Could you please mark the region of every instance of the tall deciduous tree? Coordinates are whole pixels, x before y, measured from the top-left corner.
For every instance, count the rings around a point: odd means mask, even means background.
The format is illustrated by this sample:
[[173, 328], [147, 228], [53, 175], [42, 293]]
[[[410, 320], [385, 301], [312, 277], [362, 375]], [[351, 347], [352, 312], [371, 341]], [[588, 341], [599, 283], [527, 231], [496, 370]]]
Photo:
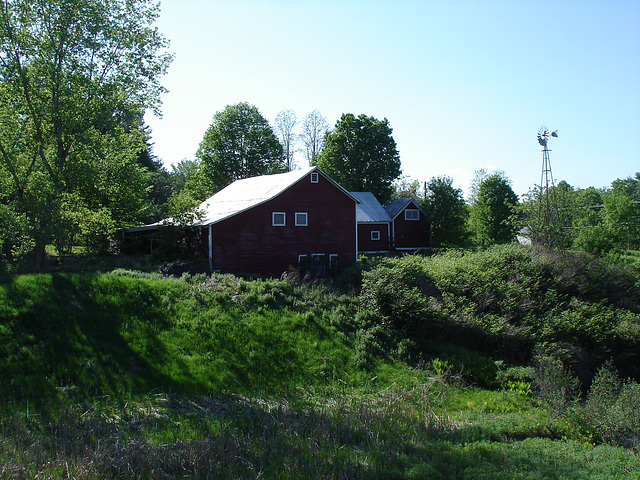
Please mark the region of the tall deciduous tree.
[[212, 123], [205, 133], [196, 155], [201, 162], [200, 167], [202, 173], [209, 183], [206, 194], [211, 195], [236, 180], [260, 175], [284, 172], [288, 169], [283, 158], [283, 149], [275, 135], [272, 128], [256, 107], [247, 103], [239, 103], [228, 107], [214, 114]]
[[431, 179], [426, 185], [426, 191], [424, 207], [430, 218], [432, 229], [433, 242], [435, 246], [443, 247], [458, 246], [465, 244], [467, 236], [466, 227], [466, 221], [468, 214], [468, 209], [463, 197], [463, 193], [461, 189], [453, 187], [453, 179], [446, 176], [439, 176]]
[[424, 199], [424, 193], [420, 181], [411, 178], [407, 176], [401, 176], [393, 182], [393, 192], [392, 199], [410, 198], [414, 198], [417, 200]]
[[317, 110], [313, 110], [306, 115], [302, 124], [302, 131], [300, 138], [304, 146], [304, 153], [309, 165], [313, 165], [322, 150], [324, 143], [324, 136], [329, 127], [328, 123], [322, 114]]
[[518, 226], [514, 220], [515, 210], [519, 200], [511, 187], [511, 183], [502, 172], [497, 172], [483, 178], [479, 184], [472, 206], [472, 216], [476, 219], [473, 223], [476, 229], [476, 233], [481, 243], [503, 243], [513, 240]]
[[381, 202], [391, 199], [393, 192], [393, 182], [401, 175], [401, 164], [395, 141], [392, 136], [392, 130], [387, 119], [380, 120], [363, 114], [356, 117], [352, 114], [343, 114], [341, 118], [336, 124], [335, 129], [326, 133], [324, 147], [315, 164], [321, 168], [345, 188], [351, 191], [365, 191], [373, 193]]
[[[153, 26], [158, 13], [157, 6], [147, 0], [115, 0], [107, 2], [90, 0], [1, 0], [0, 6], [0, 203], [10, 224], [21, 229], [14, 234], [24, 237], [34, 254], [36, 270], [43, 270], [45, 245], [56, 238], [62, 243], [79, 232], [91, 236], [91, 232], [108, 235], [115, 225], [135, 221], [144, 205], [145, 169], [138, 164], [139, 152], [145, 148], [144, 133], [136, 125], [147, 107], [158, 111], [163, 89], [158, 81], [170, 62], [170, 55], [164, 53], [167, 43]], [[3, 251], [15, 251], [14, 246], [4, 244]]]
[[276, 117], [274, 124], [274, 129], [278, 137], [283, 148], [285, 165], [288, 171], [294, 170], [295, 166], [294, 155], [295, 151], [296, 137], [294, 130], [299, 121], [293, 110], [288, 109], [280, 111]]

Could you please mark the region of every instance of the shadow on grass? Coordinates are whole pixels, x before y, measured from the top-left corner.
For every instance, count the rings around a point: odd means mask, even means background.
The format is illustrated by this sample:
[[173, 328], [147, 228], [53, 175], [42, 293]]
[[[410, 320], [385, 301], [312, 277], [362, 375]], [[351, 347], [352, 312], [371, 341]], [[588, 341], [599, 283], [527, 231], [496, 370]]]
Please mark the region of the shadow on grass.
[[89, 395], [113, 395], [124, 396], [162, 387], [169, 390], [194, 391], [200, 386], [187, 380], [179, 382], [163, 373], [159, 367], [171, 362], [173, 370], [184, 370], [185, 374], [180, 378], [188, 379], [186, 366], [177, 358], [170, 356], [163, 343], [158, 340], [158, 334], [171, 324], [171, 312], [165, 307], [161, 295], [167, 293], [139, 280], [118, 278], [112, 276], [51, 274], [14, 277], [12, 281], [0, 285], [0, 297], [6, 303], [0, 313], [0, 333], [4, 334], [0, 360], [0, 391], [17, 399], [49, 399], [56, 396], [76, 393], [83, 397]]

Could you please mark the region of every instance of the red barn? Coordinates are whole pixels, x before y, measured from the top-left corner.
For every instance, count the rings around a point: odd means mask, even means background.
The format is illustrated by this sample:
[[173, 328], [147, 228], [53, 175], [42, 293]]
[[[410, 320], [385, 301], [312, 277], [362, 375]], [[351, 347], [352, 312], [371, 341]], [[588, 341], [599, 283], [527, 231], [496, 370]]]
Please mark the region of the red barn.
[[[359, 201], [316, 167], [311, 167], [280, 174], [268, 175], [238, 180], [206, 200], [198, 207], [205, 215], [192, 226], [202, 230], [210, 270], [225, 273], [247, 273], [265, 275], [279, 275], [293, 267], [309, 268], [319, 273], [325, 273], [353, 263], [357, 260], [356, 205]], [[128, 230], [137, 231], [159, 228], [159, 224]]]

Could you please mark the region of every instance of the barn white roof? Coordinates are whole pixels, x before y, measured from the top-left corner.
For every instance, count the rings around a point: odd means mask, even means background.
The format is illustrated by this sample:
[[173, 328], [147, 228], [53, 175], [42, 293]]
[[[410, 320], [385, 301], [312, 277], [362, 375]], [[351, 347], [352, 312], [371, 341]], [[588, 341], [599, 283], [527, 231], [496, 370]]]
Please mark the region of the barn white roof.
[[[357, 198], [348, 192], [319, 169], [314, 166], [279, 174], [266, 175], [237, 180], [204, 201], [198, 206], [198, 210], [202, 215], [201, 219], [194, 222], [193, 226], [206, 226], [216, 223], [252, 208], [274, 198], [315, 170], [357, 202]], [[137, 231], [154, 229], [171, 222], [171, 218], [153, 224], [125, 229], [129, 231]]]
[[309, 167], [304, 169], [296, 170], [280, 174], [265, 175], [238, 180], [229, 185], [200, 204], [198, 209], [204, 212], [203, 219], [193, 225], [200, 226], [213, 224], [254, 207], [275, 197], [316, 169], [318, 167]]

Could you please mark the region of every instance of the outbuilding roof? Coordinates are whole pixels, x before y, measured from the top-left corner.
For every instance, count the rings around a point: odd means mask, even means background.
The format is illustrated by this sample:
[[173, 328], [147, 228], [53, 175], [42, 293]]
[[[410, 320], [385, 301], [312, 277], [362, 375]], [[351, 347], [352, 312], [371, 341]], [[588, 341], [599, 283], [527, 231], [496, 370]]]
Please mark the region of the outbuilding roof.
[[392, 200], [384, 204], [384, 208], [393, 220], [406, 208], [412, 203], [418, 209], [424, 214], [424, 212], [415, 200], [411, 198], [402, 198], [400, 199]]
[[358, 199], [360, 202], [356, 208], [356, 221], [359, 223], [370, 223], [391, 222], [391, 218], [387, 212], [371, 192], [351, 192], [351, 195]]

